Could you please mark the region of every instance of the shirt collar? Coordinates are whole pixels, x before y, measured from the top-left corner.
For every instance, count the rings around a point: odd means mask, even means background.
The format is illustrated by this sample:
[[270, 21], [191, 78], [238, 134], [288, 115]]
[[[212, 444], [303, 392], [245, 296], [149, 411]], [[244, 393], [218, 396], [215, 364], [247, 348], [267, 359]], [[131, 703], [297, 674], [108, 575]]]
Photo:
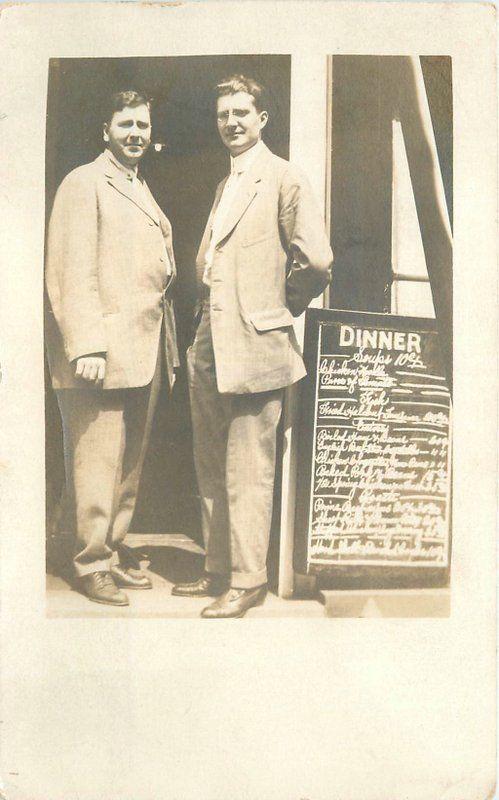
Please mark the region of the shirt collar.
[[264, 147], [262, 140], [259, 140], [256, 144], [239, 155], [230, 158], [231, 168], [231, 174], [239, 174], [247, 171], [258, 155]]
[[116, 159], [108, 147], [105, 152], [110, 162], [119, 170], [131, 181], [132, 181], [134, 177], [138, 177], [138, 164], [133, 167], [128, 167], [122, 164]]

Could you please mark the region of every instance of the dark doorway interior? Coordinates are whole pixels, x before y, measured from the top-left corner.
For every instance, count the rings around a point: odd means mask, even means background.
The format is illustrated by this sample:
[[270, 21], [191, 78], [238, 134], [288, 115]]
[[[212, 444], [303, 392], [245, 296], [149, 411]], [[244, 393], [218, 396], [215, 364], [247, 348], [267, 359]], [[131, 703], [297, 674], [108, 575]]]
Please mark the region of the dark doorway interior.
[[[219, 140], [215, 120], [213, 87], [219, 80], [234, 72], [247, 74], [262, 82], [269, 89], [269, 119], [264, 138], [269, 147], [279, 156], [289, 157], [290, 57], [278, 55], [248, 56], [52, 59], [50, 63], [48, 91], [46, 157], [46, 210], [48, 219], [57, 187], [70, 170], [95, 158], [102, 149], [102, 108], [108, 93], [124, 88], [140, 88], [153, 98], [153, 142], [165, 145], [158, 153], [152, 146], [144, 160], [143, 172], [154, 195], [172, 223], [178, 272], [176, 299], [178, 330], [182, 354], [190, 340], [195, 291], [194, 261], [197, 248], [211, 206], [216, 185], [228, 171], [228, 156]], [[159, 405], [132, 526], [132, 532], [182, 532], [199, 540], [199, 519], [192, 455], [188, 397], [183, 363], [168, 410], [165, 396]], [[48, 521], [52, 529], [64, 475], [60, 419], [54, 395], [47, 379], [46, 402], [46, 468]]]
[[[424, 215], [435, 214], [434, 229], [439, 221], [433, 207], [427, 212], [423, 205], [427, 186], [420, 188], [418, 178], [429, 166], [429, 158], [419, 115], [418, 103], [410, 58], [401, 56], [343, 55], [333, 57], [332, 147], [331, 204], [332, 238], [335, 266], [331, 294], [335, 307], [376, 312], [389, 311], [391, 272], [392, 165], [392, 120], [400, 119], [412, 170], [412, 177], [423, 236], [430, 225]], [[421, 66], [450, 220], [452, 225], [453, 199], [452, 180], [453, 170], [452, 61], [448, 56], [422, 57], [418, 60]]]
[[434, 305], [449, 380], [452, 384], [452, 246], [441, 218], [434, 188], [433, 169], [440, 169], [449, 218], [452, 226], [453, 198], [452, 180], [453, 176], [452, 62], [449, 56], [420, 56], [419, 61], [437, 152], [438, 164], [434, 165], [424, 129], [412, 58], [404, 56], [338, 55], [333, 57], [331, 187], [331, 218], [332, 244], [335, 260], [330, 298], [335, 308], [379, 312], [390, 312], [392, 271], [392, 120], [399, 120], [402, 128]]

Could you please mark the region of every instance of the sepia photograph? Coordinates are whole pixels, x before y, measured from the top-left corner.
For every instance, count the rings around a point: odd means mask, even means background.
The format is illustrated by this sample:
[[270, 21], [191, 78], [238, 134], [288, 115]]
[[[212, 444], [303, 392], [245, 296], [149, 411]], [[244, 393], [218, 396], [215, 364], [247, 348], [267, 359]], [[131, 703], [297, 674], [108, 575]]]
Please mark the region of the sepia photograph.
[[109, 2], [30, 2], [0, 7], [0, 127], [4, 156], [0, 161], [0, 402], [0, 800], [489, 800], [496, 792], [497, 262], [497, 141], [496, 12], [491, 3], [269, 0], [145, 3]]
[[[323, 155], [328, 205], [324, 210], [305, 173], [289, 160], [292, 57], [279, 54], [211, 57], [50, 59], [48, 81], [46, 160], [46, 439], [48, 614], [53, 616], [99, 614], [129, 606], [123, 613], [228, 618], [255, 615], [335, 616], [349, 604], [351, 614], [386, 613], [387, 596], [376, 591], [395, 590], [387, 610], [393, 616], [440, 615], [449, 612], [450, 550], [452, 331], [452, 63], [450, 57], [327, 56], [326, 145]], [[312, 300], [323, 311], [305, 312]], [[307, 352], [303, 361], [302, 314]]]

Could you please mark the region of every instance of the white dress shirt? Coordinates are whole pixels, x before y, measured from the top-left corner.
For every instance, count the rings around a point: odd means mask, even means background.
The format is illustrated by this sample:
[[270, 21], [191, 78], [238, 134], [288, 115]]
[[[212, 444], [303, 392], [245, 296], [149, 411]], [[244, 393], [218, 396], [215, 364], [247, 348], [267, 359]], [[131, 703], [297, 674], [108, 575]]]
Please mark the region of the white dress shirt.
[[228, 213], [233, 204], [239, 190], [243, 174], [247, 171], [263, 148], [263, 143], [260, 139], [254, 146], [235, 157], [230, 156], [231, 168], [230, 174], [226, 182], [212, 221], [210, 243], [205, 255], [205, 267], [203, 275], [203, 282], [206, 286], [210, 287], [210, 278], [214, 252], [219, 236]]

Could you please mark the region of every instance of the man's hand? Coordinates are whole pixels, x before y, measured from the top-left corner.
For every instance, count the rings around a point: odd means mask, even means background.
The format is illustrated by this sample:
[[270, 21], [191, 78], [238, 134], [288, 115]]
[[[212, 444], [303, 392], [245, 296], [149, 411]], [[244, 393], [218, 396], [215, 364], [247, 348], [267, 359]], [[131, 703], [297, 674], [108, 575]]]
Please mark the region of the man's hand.
[[76, 360], [75, 376], [79, 377], [88, 382], [96, 384], [104, 380], [106, 368], [106, 360], [104, 354], [90, 354], [92, 355], [82, 356]]

